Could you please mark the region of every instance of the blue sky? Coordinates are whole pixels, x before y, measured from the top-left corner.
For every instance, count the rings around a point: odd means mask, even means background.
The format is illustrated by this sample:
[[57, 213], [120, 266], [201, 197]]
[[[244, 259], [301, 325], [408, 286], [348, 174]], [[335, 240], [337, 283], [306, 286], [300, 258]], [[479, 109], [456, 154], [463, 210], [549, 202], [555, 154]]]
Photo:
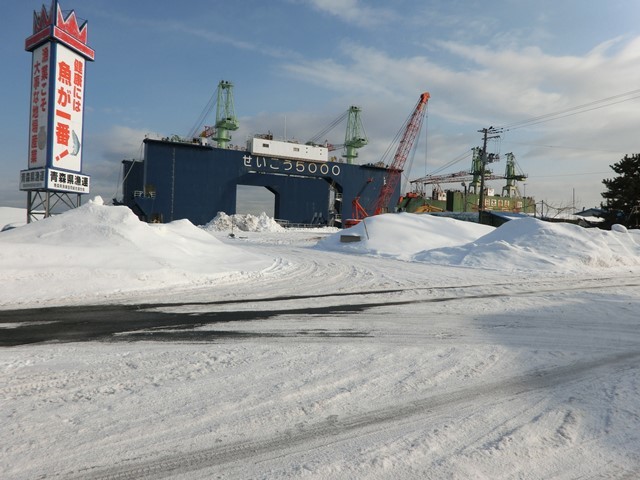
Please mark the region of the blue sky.
[[[92, 194], [110, 199], [116, 194], [122, 158], [139, 158], [144, 135], [187, 135], [222, 78], [235, 84], [235, 108], [242, 128], [234, 134], [234, 143], [243, 143], [248, 134], [270, 131], [303, 140], [314, 136], [352, 105], [359, 105], [369, 144], [359, 152], [362, 162], [378, 162], [424, 90], [430, 92], [426, 137], [422, 135], [409, 179], [431, 173], [459, 157], [464, 159], [441, 173], [469, 169], [471, 148], [481, 144], [480, 128], [514, 123], [640, 89], [640, 5], [637, 1], [501, 0], [495, 2], [402, 0], [393, 2], [355, 0], [189, 1], [60, 0], [63, 10], [74, 9], [78, 17], [89, 20], [88, 44], [96, 51], [96, 60], [86, 67], [84, 153], [84, 171], [92, 177]], [[558, 206], [569, 206], [575, 197], [578, 208], [599, 205], [603, 178], [612, 177], [610, 166], [627, 153], [639, 152], [640, 100], [623, 95], [619, 103], [587, 112], [508, 131], [489, 147], [501, 153], [513, 152], [522, 170], [529, 175], [525, 193]], [[24, 50], [24, 39], [31, 34], [33, 10], [40, 9], [42, 1], [3, 4], [0, 84], [3, 94], [0, 136], [0, 205], [25, 207], [26, 193], [18, 191], [18, 172], [26, 167], [31, 54]], [[330, 134], [330, 142], [342, 143], [345, 124]], [[503, 173], [505, 163], [497, 163], [495, 173]]]

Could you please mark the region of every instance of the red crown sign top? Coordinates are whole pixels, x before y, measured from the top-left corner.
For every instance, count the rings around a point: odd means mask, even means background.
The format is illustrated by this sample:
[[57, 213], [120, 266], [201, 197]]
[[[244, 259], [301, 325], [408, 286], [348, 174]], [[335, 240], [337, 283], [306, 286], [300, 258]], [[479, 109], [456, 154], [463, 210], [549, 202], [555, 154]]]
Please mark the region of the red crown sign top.
[[86, 45], [87, 39], [87, 23], [85, 20], [79, 28], [75, 12], [72, 10], [70, 14], [68, 14], [66, 19], [64, 18], [59, 5], [58, 4], [56, 26], [66, 32]]
[[57, 0], [53, 0], [49, 9], [43, 5], [40, 12], [34, 10], [33, 31], [33, 35], [26, 40], [25, 47], [27, 51], [32, 51], [45, 41], [52, 38], [76, 50], [90, 60], [94, 60], [94, 51], [87, 46], [87, 20], [78, 26], [78, 20], [73, 9], [65, 17], [61, 8]]
[[38, 33], [47, 27], [53, 25], [53, 10], [54, 4], [48, 9], [43, 4], [40, 13], [34, 10], [33, 19], [33, 34]]

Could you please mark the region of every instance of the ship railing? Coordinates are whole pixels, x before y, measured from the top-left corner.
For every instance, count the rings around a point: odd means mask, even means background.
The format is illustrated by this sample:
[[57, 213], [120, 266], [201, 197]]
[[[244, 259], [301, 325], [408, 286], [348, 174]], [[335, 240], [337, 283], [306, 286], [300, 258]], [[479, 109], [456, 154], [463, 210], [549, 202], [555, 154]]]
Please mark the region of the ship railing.
[[326, 226], [325, 224], [315, 223], [310, 223], [292, 222], [282, 219], [274, 219], [278, 224], [284, 228], [316, 228]]
[[146, 192], [139, 190], [135, 190], [132, 195], [136, 198], [155, 198], [156, 196], [156, 192], [154, 191]]

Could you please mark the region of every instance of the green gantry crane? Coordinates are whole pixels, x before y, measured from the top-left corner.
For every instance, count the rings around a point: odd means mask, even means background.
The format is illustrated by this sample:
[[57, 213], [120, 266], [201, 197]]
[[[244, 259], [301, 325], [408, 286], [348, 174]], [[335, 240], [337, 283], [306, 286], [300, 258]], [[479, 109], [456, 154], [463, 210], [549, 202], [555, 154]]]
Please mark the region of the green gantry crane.
[[216, 114], [215, 133], [211, 138], [216, 141], [219, 148], [227, 148], [231, 138], [230, 132], [239, 129], [239, 121], [235, 115], [233, 97], [233, 83], [223, 80], [218, 83], [217, 95]]
[[358, 155], [357, 150], [367, 144], [368, 140], [366, 137], [360, 116], [361, 109], [356, 106], [351, 106], [348, 111], [348, 118], [344, 144], [346, 152], [342, 157], [345, 157], [348, 164], [353, 164]]

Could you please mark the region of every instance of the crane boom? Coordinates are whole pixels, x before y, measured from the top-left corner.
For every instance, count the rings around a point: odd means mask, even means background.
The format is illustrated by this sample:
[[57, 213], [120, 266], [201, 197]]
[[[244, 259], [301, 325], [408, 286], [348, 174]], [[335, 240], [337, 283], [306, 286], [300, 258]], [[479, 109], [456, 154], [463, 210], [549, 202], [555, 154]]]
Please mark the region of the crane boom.
[[[412, 181], [409, 183], [416, 184], [429, 185], [446, 183], [470, 182], [475, 178], [474, 175], [466, 171], [451, 174], [435, 175], [429, 175]], [[500, 175], [489, 174], [485, 175], [485, 180], [493, 180], [504, 179], [508, 177]]]
[[380, 214], [388, 210], [390, 200], [400, 180], [402, 171], [408, 156], [414, 144], [416, 138], [421, 128], [425, 114], [427, 103], [430, 97], [428, 92], [421, 93], [421, 95], [406, 125], [406, 127], [395, 154], [393, 162], [389, 168], [374, 207], [374, 215]]

